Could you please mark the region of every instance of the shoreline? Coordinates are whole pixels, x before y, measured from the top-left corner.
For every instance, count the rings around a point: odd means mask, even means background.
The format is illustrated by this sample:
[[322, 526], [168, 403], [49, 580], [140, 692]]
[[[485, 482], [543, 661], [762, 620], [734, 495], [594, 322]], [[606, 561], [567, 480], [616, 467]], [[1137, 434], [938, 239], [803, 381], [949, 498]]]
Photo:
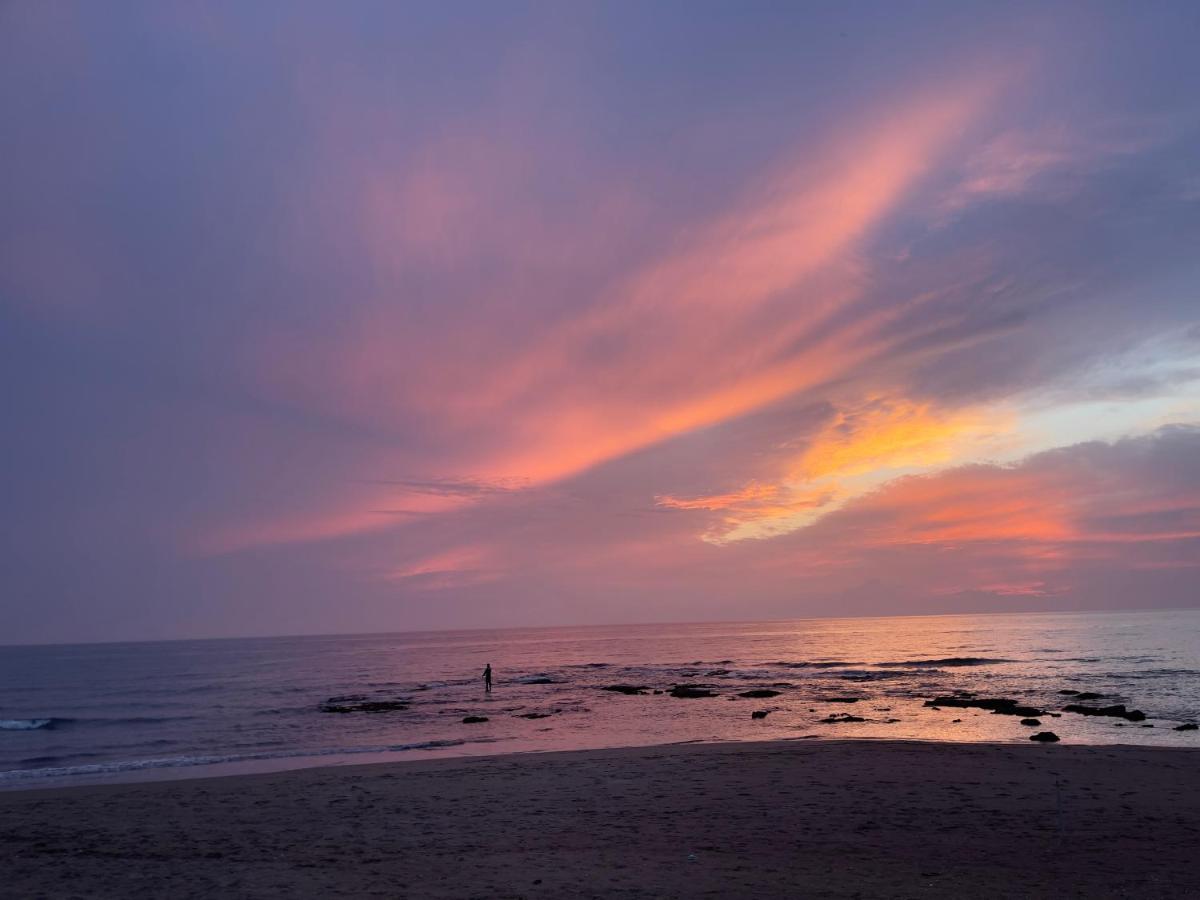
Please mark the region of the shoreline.
[[365, 896], [721, 896], [1185, 896], [1200, 891], [1192, 856], [1200, 835], [1200, 771], [1194, 749], [1121, 745], [1057, 745], [803, 738], [790, 740], [706, 743], [417, 759], [161, 781], [40, 788], [0, 792], [0, 858], [12, 896], [83, 894], [102, 896]]
[[[111, 786], [130, 786], [234, 778], [251, 778], [327, 769], [336, 770], [482, 759], [501, 759], [509, 757], [547, 756], [651, 750], [680, 747], [743, 747], [795, 743], [850, 744], [862, 742], [900, 745], [919, 744], [973, 747], [1026, 747], [1024, 741], [948, 740], [914, 737], [884, 737], [873, 735], [846, 737], [810, 733], [791, 737], [737, 740], [695, 739], [664, 743], [545, 749], [529, 744], [502, 751], [473, 752], [487, 741], [465, 741], [433, 746], [416, 746], [399, 749], [376, 749], [303, 752], [291, 755], [158, 765], [148, 765], [162, 760], [130, 760], [126, 769], [60, 775], [31, 775], [29, 781], [0, 782], [0, 796]], [[1062, 747], [1193, 752], [1200, 752], [1200, 746], [1152, 746], [1144, 744], [1094, 743], [1070, 741], [1054, 745]], [[45, 770], [31, 769], [11, 771], [37, 773]]]

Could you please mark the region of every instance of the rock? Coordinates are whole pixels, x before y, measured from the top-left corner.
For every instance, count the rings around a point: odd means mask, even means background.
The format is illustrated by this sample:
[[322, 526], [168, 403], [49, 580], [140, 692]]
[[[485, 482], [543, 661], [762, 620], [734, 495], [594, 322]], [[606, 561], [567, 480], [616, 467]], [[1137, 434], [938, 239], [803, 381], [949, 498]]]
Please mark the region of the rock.
[[1040, 732], [1030, 736], [1029, 740], [1033, 741], [1047, 743], [1059, 742], [1060, 738], [1053, 732]]
[[1146, 717], [1141, 710], [1129, 710], [1123, 704], [1113, 705], [1106, 707], [1092, 707], [1075, 704], [1070, 704], [1063, 707], [1064, 711], [1089, 716], [1102, 716], [1122, 718], [1132, 722], [1144, 721]]
[[963, 719], [957, 718], [952, 720], [951, 719], [951, 723], [961, 723]]
[[992, 710], [992, 714], [998, 714], [1019, 716], [1026, 717], [1035, 717], [1045, 715], [1045, 711], [1035, 707], [1023, 706], [1019, 706], [1005, 707]]
[[488, 717], [480, 716], [467, 716], [462, 719], [462, 724], [471, 724], [484, 723], [489, 721]]
[[670, 692], [670, 696], [677, 698], [684, 698], [688, 699], [697, 698], [705, 698], [717, 696], [715, 692], [709, 690], [698, 686], [685, 684], [683, 685], [676, 685]]
[[860, 722], [866, 721], [866, 719], [848, 714], [834, 714], [820, 720], [821, 723], [828, 724], [834, 724]]
[[1043, 715], [1042, 711], [1033, 707], [1021, 706], [1017, 700], [1006, 698], [978, 698], [959, 696], [941, 696], [924, 702], [924, 706], [931, 708], [953, 707], [958, 708], [977, 708], [990, 710], [997, 713], [1013, 715], [1030, 716]]
[[752, 719], [765, 719], [770, 711], [766, 710], [757, 710], [752, 712]]
[[1058, 692], [1060, 695], [1073, 696], [1077, 695], [1081, 692], [1074, 690], [1069, 689], [1065, 689]]
[[517, 717], [534, 720], [535, 719], [540, 719], [550, 717], [550, 714], [546, 713], [531, 712], [532, 713], [519, 714]]
[[780, 695], [780, 691], [768, 689], [752, 689], [754, 690], [745, 691], [738, 694], [739, 697], [754, 699], [762, 699], [775, 697]]
[[1173, 728], [1174, 731], [1191, 731], [1200, 730], [1200, 726], [1195, 723], [1185, 723]]
[[601, 690], [629, 695], [643, 694], [648, 689], [644, 686], [637, 686], [625, 684], [619, 684], [603, 687]]
[[655, 689], [653, 692], [654, 695], [659, 695], [664, 694], [662, 690]]
[[376, 701], [346, 702], [352, 700], [356, 701], [360, 698], [332, 698], [320, 706], [321, 712], [334, 713], [352, 713], [357, 712], [378, 713], [407, 710], [410, 704], [400, 701]]
[[1075, 699], [1082, 701], [1104, 699], [1107, 695], [1089, 692], [1080, 692], [1075, 695]]
[[1036, 718], [1023, 718], [1020, 722], [1021, 725], [1028, 726], [1040, 726], [1041, 724], [1040, 720]]
[[832, 703], [858, 703], [862, 698], [856, 697], [826, 697], [824, 698], [820, 698], [823, 702]]

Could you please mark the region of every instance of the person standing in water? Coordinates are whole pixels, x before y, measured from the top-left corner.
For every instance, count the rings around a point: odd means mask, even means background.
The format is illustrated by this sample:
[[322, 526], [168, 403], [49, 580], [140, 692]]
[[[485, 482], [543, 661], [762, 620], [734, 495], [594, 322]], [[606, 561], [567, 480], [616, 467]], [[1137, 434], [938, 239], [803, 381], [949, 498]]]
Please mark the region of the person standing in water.
[[483, 677], [485, 688], [485, 692], [491, 692], [492, 688], [492, 668], [488, 662], [483, 673]]

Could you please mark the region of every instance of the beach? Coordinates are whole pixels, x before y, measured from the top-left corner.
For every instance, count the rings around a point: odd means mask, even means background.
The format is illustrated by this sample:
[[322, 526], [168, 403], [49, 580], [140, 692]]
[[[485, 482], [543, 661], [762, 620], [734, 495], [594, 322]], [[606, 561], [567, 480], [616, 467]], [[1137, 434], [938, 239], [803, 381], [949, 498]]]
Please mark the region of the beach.
[[877, 741], [784, 740], [420, 760], [176, 781], [86, 786], [0, 793], [0, 895], [7, 897], [547, 897], [1184, 897], [1200, 895], [1200, 871], [1193, 860], [1200, 838], [1200, 759], [1193, 750], [1149, 747]]

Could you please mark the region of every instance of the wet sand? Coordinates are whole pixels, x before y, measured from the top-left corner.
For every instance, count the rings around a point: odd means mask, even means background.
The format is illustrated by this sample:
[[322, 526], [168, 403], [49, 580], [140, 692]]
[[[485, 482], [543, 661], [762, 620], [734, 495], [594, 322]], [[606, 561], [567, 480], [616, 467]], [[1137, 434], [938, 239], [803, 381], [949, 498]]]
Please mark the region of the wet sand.
[[753, 744], [713, 744], [403, 762], [182, 781], [0, 793], [0, 897], [477, 897], [481, 898], [650, 897], [1200, 897], [1200, 756], [1193, 750], [1055, 745], [979, 745], [859, 741], [785, 741]]

